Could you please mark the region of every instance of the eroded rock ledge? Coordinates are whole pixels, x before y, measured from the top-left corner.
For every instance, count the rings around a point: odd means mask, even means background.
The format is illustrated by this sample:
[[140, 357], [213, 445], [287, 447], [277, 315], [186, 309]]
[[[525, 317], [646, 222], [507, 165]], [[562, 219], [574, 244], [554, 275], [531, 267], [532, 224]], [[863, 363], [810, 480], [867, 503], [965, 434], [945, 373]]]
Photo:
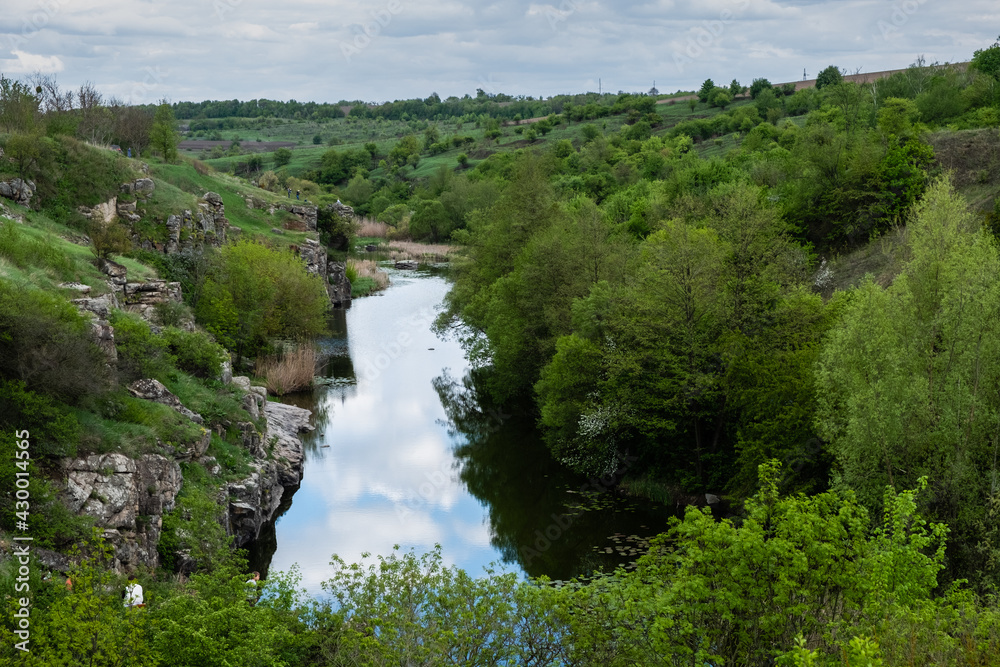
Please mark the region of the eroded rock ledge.
[[[205, 455], [211, 432], [204, 430], [205, 436], [188, 448], [178, 448], [173, 458], [151, 453], [134, 460], [120, 453], [100, 454], [62, 461], [65, 500], [71, 511], [91, 516], [114, 548], [114, 568], [122, 570], [159, 566], [158, 544], [162, 530], [162, 517], [173, 508], [183, 483], [179, 461], [200, 462], [212, 476], [221, 472], [216, 459]], [[244, 404], [253, 419], [264, 418], [265, 429], [261, 433], [254, 422], [237, 423], [241, 442], [253, 458], [250, 474], [244, 479], [225, 484], [220, 491], [220, 520], [236, 546], [242, 546], [257, 538], [263, 525], [272, 520], [286, 489], [295, 489], [302, 479], [304, 451], [299, 435], [314, 428], [309, 423], [311, 411], [293, 406], [268, 402], [266, 388], [251, 386], [248, 377], [233, 377], [232, 384], [245, 391]], [[177, 398], [154, 380], [140, 380], [130, 388], [136, 397], [167, 404], [194, 421], [201, 417], [183, 406]], [[180, 553], [182, 565], [186, 555]]]

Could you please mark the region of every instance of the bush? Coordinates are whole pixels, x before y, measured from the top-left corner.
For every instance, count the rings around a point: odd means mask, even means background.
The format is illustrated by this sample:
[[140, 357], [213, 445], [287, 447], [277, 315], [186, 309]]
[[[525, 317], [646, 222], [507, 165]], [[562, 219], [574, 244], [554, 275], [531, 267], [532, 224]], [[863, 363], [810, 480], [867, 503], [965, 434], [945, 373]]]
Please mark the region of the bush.
[[171, 353], [178, 368], [198, 377], [207, 379], [216, 378], [220, 375], [222, 364], [228, 360], [228, 355], [223, 347], [214, 341], [208, 334], [199, 331], [189, 332], [173, 327], [167, 327], [163, 333], [163, 337]]
[[115, 340], [118, 353], [118, 367], [120, 379], [126, 383], [145, 378], [164, 379], [173, 366], [167, 343], [162, 337], [154, 334], [148, 323], [136, 315], [120, 311], [114, 311], [109, 320], [115, 331]]
[[92, 340], [89, 321], [80, 315], [72, 305], [60, 298], [30, 287], [15, 285], [0, 278], [0, 377], [21, 380], [29, 390], [49, 395], [56, 400], [76, 405], [81, 398], [101, 391], [105, 388], [108, 377], [105, 357]]
[[306, 338], [325, 332], [325, 316], [328, 300], [325, 286], [320, 278], [307, 273], [301, 260], [289, 250], [275, 250], [251, 241], [241, 241], [220, 250], [218, 263], [206, 281], [196, 312], [199, 320], [217, 339], [240, 358], [245, 355], [254, 357], [267, 350], [271, 338]]

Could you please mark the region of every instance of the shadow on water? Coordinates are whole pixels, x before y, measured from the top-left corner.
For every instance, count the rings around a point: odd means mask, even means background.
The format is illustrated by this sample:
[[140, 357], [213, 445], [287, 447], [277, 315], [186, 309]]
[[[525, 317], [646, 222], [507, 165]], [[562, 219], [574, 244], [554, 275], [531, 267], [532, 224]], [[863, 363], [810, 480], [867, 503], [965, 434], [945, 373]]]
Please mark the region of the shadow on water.
[[492, 543], [505, 562], [517, 564], [526, 574], [564, 580], [598, 571], [608, 572], [620, 566], [629, 567], [647, 549], [649, 539], [666, 530], [672, 512], [656, 504], [623, 497], [615, 490], [621, 474], [627, 469], [628, 461], [621, 462], [618, 473], [601, 478], [589, 478], [573, 474], [551, 457], [530, 415], [507, 413], [479, 400], [470, 373], [460, 382], [446, 374], [433, 381], [449, 419], [449, 428], [465, 436], [468, 443], [455, 448], [455, 455], [461, 465], [460, 476], [470, 493], [487, 507]]

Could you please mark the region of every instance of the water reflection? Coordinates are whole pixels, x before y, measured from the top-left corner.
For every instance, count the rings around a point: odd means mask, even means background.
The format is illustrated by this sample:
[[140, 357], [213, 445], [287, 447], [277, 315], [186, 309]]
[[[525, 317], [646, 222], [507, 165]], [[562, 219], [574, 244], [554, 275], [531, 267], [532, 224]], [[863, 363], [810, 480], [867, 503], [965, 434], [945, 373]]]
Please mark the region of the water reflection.
[[395, 544], [425, 552], [440, 543], [445, 560], [475, 574], [491, 562], [502, 561], [502, 569], [561, 579], [615, 566], [635, 557], [629, 550], [629, 536], [647, 537], [663, 530], [665, 514], [650, 507], [639, 509], [609, 493], [594, 493], [592, 481], [573, 476], [557, 465], [539, 440], [531, 420], [487, 408], [475, 395], [463, 351], [457, 341], [437, 339], [429, 327], [449, 287], [444, 277], [433, 273], [393, 272], [393, 286], [381, 296], [357, 300], [351, 309], [334, 314], [333, 335], [322, 343], [329, 362], [317, 389], [286, 400], [314, 411], [315, 432], [305, 435], [306, 459], [303, 482], [274, 526], [250, 550], [255, 569], [286, 569], [298, 562], [306, 588], [315, 595], [330, 574], [329, 559], [334, 552], [349, 562], [391, 552]]
[[449, 416], [449, 426], [467, 441], [455, 448], [455, 456], [461, 463], [461, 478], [470, 493], [484, 502], [488, 512], [492, 544], [507, 563], [514, 563], [531, 576], [544, 575], [554, 579], [567, 579], [597, 571], [607, 571], [634, 561], [646, 540], [665, 529], [669, 513], [661, 508], [620, 497], [614, 492], [616, 478], [591, 479], [571, 474], [551, 458], [530, 417], [506, 413], [478, 398], [471, 375], [466, 374], [460, 383], [446, 373], [435, 380], [435, 387]]

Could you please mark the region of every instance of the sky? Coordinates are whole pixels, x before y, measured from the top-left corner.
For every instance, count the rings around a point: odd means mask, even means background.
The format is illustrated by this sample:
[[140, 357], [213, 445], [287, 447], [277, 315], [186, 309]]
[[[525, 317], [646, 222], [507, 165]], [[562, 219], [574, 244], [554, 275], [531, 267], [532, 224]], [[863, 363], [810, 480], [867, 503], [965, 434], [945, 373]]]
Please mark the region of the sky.
[[759, 76], [776, 83], [811, 78], [831, 63], [851, 73], [901, 68], [924, 56], [927, 63], [968, 61], [975, 50], [990, 46], [1000, 35], [1000, 3], [995, 0], [733, 0], [553, 0], [549, 3], [514, 0], [369, 0], [22, 0], [7, 3], [0, 17], [0, 74], [17, 79], [35, 72], [55, 75], [61, 87], [73, 89], [88, 81], [103, 93], [133, 103], [214, 99], [384, 102], [397, 99], [475, 95], [476, 90], [536, 97], [592, 91], [647, 91], [655, 84], [660, 92], [697, 89], [707, 77], [726, 85], [734, 78], [746, 85]]

